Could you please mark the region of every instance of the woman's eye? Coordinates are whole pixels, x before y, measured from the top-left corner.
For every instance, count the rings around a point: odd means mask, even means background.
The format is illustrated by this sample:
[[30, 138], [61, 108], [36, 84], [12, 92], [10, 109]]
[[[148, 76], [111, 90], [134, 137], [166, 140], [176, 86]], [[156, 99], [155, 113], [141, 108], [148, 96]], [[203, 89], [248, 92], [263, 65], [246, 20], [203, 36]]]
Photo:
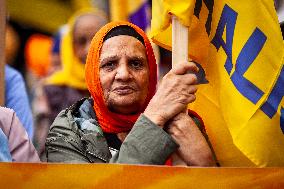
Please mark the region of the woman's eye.
[[102, 68], [108, 71], [111, 71], [115, 68], [116, 64], [114, 61], [108, 61], [107, 63], [103, 64], [101, 68]]
[[132, 60], [131, 62], [130, 60], [130, 64], [133, 68], [137, 69], [141, 69], [143, 67], [143, 63], [139, 60]]

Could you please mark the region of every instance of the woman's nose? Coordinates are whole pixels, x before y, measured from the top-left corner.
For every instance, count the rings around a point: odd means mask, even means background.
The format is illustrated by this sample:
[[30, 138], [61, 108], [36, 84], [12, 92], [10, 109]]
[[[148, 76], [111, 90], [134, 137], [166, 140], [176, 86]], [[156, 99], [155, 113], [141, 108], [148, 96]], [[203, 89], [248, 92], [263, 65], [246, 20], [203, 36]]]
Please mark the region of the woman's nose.
[[128, 69], [127, 62], [125, 60], [121, 60], [119, 63], [116, 74], [115, 79], [122, 80], [128, 80], [131, 76], [130, 72], [129, 71], [129, 67]]

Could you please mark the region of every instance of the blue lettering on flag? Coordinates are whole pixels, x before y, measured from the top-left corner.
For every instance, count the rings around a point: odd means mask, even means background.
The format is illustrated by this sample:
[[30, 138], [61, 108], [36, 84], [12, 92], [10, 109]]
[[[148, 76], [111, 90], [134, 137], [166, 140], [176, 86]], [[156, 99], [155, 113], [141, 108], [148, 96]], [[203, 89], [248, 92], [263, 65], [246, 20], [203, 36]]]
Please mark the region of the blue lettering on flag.
[[241, 94], [255, 104], [259, 101], [259, 100], [263, 95], [265, 93], [258, 88], [251, 82], [245, 78], [243, 76], [258, 55], [261, 50], [263, 47], [267, 38], [263, 33], [262, 31], [257, 28], [255, 30], [246, 43], [242, 49], [237, 59], [235, 67], [235, 72], [232, 74], [231, 79], [235, 86]]
[[[222, 46], [227, 56], [227, 59], [225, 64], [225, 68], [230, 76], [231, 71], [233, 67], [232, 60], [232, 46], [234, 33], [236, 21], [237, 19], [237, 12], [236, 12], [227, 5], [225, 5], [222, 12], [221, 17], [219, 21], [215, 36], [214, 37], [211, 42], [216, 48], [218, 51], [221, 46]], [[224, 31], [225, 27], [226, 25], [226, 44], [222, 38], [222, 35]]]
[[[212, 16], [214, 4], [214, 0], [203, 0], [209, 12], [208, 15], [207, 20], [205, 25], [207, 34], [208, 34], [208, 37], [211, 31], [211, 28]], [[196, 0], [194, 12], [194, 14], [198, 19], [199, 17], [199, 16], [202, 6], [202, 0]]]
[[[268, 98], [265, 103], [261, 106], [261, 110], [269, 117], [272, 118], [276, 113], [279, 106], [284, 95], [284, 67], [282, 67], [281, 72], [278, 78], [274, 87], [268, 97]], [[282, 132], [284, 129], [284, 111], [282, 107], [281, 108], [281, 117], [280, 119]]]
[[[267, 39], [265, 35], [260, 29], [256, 28], [245, 44], [237, 58], [234, 72], [231, 77], [232, 82], [240, 93], [249, 100], [253, 103], [256, 104], [263, 95], [265, 93], [256, 86], [251, 82], [245, 78], [243, 76], [250, 66], [254, 61], [263, 47]], [[219, 21], [215, 35], [211, 42], [215, 46], [218, 51], [221, 46], [224, 50], [227, 56], [227, 58], [224, 66], [228, 74], [230, 75], [233, 67], [232, 58], [232, 49], [234, 33], [237, 18], [238, 14], [232, 9], [227, 5], [225, 5], [222, 12], [221, 17]], [[284, 95], [284, 67], [282, 67], [281, 72], [274, 87], [268, 97], [265, 103], [261, 106], [261, 110], [271, 119], [276, 113]], [[280, 109], [280, 125], [283, 135], [284, 133], [284, 109], [282, 106]], [[226, 26], [226, 44], [225, 42], [222, 37], [222, 36]]]
[[[231, 79], [233, 83], [239, 92], [245, 97], [253, 103], [256, 104], [263, 95], [264, 93], [251, 82], [245, 78], [243, 76], [258, 55], [265, 43], [267, 38], [262, 31], [256, 28], [242, 49], [237, 59], [235, 68], [235, 72], [232, 74]], [[227, 56], [225, 64], [225, 69], [230, 76], [233, 66], [232, 59], [232, 48], [235, 26], [238, 14], [232, 9], [227, 5], [225, 5], [222, 12], [220, 20], [217, 27], [216, 33], [211, 43], [215, 46], [217, 50], [222, 46]], [[226, 25], [226, 44], [222, 38], [222, 36], [224, 31]]]

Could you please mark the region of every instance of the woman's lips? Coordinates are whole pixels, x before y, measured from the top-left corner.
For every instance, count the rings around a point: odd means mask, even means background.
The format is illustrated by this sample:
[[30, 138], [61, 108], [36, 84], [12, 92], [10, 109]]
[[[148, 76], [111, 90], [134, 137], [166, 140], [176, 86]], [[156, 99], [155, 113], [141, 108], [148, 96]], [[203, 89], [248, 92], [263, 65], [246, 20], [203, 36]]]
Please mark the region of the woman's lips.
[[132, 93], [133, 93], [134, 89], [132, 87], [128, 86], [122, 86], [114, 88], [113, 92], [114, 92], [120, 95], [126, 95]]

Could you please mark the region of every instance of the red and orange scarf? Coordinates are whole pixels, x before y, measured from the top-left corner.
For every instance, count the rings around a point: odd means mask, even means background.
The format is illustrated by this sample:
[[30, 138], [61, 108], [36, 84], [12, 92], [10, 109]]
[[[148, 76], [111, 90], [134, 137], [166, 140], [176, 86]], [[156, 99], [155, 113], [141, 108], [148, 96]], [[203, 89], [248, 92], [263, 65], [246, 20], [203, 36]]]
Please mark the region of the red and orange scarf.
[[[109, 133], [115, 133], [126, 132], [130, 131], [140, 114], [144, 111], [148, 104], [151, 99], [155, 93], [157, 84], [157, 66], [155, 58], [151, 44], [144, 31], [135, 25], [128, 22], [112, 22], [106, 25], [99, 30], [96, 34], [92, 40], [89, 51], [85, 68], [86, 78], [87, 87], [92, 96], [94, 100], [94, 109], [99, 123], [103, 131]], [[150, 76], [149, 81], [149, 86], [147, 98], [143, 107], [140, 112], [134, 115], [125, 115], [116, 113], [109, 111], [105, 104], [104, 99], [103, 91], [101, 85], [99, 77], [99, 73], [100, 69], [99, 62], [100, 52], [104, 41], [104, 37], [108, 34], [109, 31], [116, 27], [125, 25], [134, 29], [143, 39], [146, 50], [146, 54], [149, 67]]]

